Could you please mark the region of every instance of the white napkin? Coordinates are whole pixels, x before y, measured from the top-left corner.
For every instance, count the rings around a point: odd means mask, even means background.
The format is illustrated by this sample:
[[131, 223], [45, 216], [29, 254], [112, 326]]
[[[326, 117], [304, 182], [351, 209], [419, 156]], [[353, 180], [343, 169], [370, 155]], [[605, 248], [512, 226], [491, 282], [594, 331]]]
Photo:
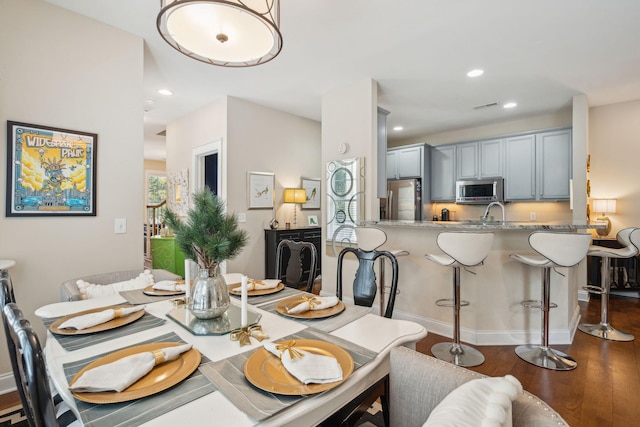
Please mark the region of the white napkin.
[[[341, 366], [335, 358], [328, 356], [315, 354], [293, 347], [297, 352], [302, 354], [302, 357], [293, 358], [288, 350], [280, 350], [277, 343], [267, 343], [263, 345], [265, 349], [281, 359], [282, 363], [286, 370], [304, 384], [316, 383], [321, 384], [341, 381], [343, 377]], [[287, 344], [287, 341], [279, 345]]]
[[[281, 281], [277, 279], [271, 279], [255, 280], [249, 279], [247, 286], [247, 291], [256, 290], [271, 289], [276, 288]], [[234, 292], [241, 292], [242, 287], [238, 287], [231, 290]]]
[[81, 392], [93, 392], [112, 391], [121, 392], [151, 371], [155, 365], [168, 361], [176, 359], [180, 354], [189, 350], [193, 346], [190, 344], [185, 344], [180, 346], [168, 347], [158, 350], [163, 353], [163, 358], [157, 361], [154, 352], [144, 352], [125, 357], [114, 362], [90, 369], [83, 373], [73, 385], [68, 388], [72, 391]]
[[116, 310], [112, 309], [108, 309], [97, 312], [74, 317], [63, 322], [58, 328], [61, 329], [74, 328], [78, 330], [86, 329], [109, 321], [117, 317], [123, 317], [143, 309], [146, 307], [143, 305], [139, 305], [128, 308], [122, 308], [118, 309], [120, 315], [116, 315]]
[[157, 282], [153, 285], [153, 289], [158, 290], [166, 291], [170, 291], [185, 292], [186, 290], [186, 284], [177, 284], [175, 281], [167, 280]]
[[337, 304], [339, 300], [337, 296], [332, 296], [322, 297], [316, 296], [308, 299], [312, 301], [304, 301], [291, 308], [286, 308], [288, 314], [297, 314], [306, 312], [312, 310], [320, 310], [333, 307]]

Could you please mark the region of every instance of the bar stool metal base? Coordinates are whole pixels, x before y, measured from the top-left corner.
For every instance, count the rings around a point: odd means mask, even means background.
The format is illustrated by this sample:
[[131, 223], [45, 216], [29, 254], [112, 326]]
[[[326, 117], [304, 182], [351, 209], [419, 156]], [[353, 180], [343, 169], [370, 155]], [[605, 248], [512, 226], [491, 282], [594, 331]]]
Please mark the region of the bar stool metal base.
[[438, 359], [452, 363], [458, 366], [467, 367], [471, 367], [481, 365], [485, 360], [485, 358], [481, 352], [473, 348], [463, 344], [457, 344], [453, 342], [445, 342], [436, 344], [431, 347], [431, 353]]
[[523, 345], [517, 347], [515, 351], [518, 356], [525, 361], [539, 367], [554, 370], [563, 370], [563, 371], [575, 369], [577, 366], [577, 362], [565, 353], [550, 348], [546, 348], [539, 346]]
[[600, 324], [582, 324], [578, 326], [578, 329], [583, 332], [593, 336], [608, 340], [617, 341], [621, 341], [626, 342], [634, 340], [634, 336], [631, 334], [617, 330], [612, 327], [608, 324], [598, 323]]

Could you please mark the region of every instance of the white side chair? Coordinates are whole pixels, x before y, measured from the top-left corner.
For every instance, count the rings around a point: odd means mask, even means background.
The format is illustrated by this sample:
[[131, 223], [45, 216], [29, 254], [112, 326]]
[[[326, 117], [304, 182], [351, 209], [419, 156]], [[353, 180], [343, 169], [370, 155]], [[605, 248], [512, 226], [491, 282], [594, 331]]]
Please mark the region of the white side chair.
[[461, 301], [460, 294], [460, 267], [469, 267], [481, 264], [490, 252], [493, 241], [493, 233], [449, 232], [442, 232], [437, 237], [437, 245], [444, 254], [427, 254], [425, 258], [440, 265], [453, 268], [453, 299], [442, 299], [435, 302], [439, 306], [453, 307], [454, 317], [453, 342], [435, 344], [431, 349], [432, 354], [437, 358], [459, 366], [470, 367], [482, 364], [485, 359], [482, 353], [475, 349], [460, 342], [460, 308], [470, 304], [466, 301]]
[[609, 296], [611, 283], [611, 279], [609, 271], [610, 259], [615, 258], [631, 258], [638, 254], [640, 246], [640, 228], [630, 227], [619, 231], [616, 236], [618, 242], [625, 247], [617, 249], [598, 246], [591, 246], [587, 255], [601, 257], [601, 286], [588, 285], [583, 288], [589, 292], [601, 295], [601, 318], [599, 324], [582, 324], [577, 328], [583, 332], [604, 339], [616, 341], [634, 341], [634, 336], [628, 333], [617, 330], [609, 324], [608, 313]]
[[541, 344], [537, 346], [531, 345], [524, 345], [516, 347], [516, 354], [525, 361], [537, 366], [553, 370], [572, 370], [577, 366], [577, 362], [565, 353], [549, 348], [549, 310], [557, 306], [550, 301], [551, 270], [557, 267], [571, 267], [576, 265], [585, 258], [591, 242], [591, 234], [544, 232], [535, 232], [529, 235], [529, 245], [536, 252], [527, 254], [513, 253], [509, 256], [522, 263], [532, 266], [542, 268], [542, 280], [541, 301], [523, 301], [522, 305], [526, 307], [539, 307], [541, 311]]

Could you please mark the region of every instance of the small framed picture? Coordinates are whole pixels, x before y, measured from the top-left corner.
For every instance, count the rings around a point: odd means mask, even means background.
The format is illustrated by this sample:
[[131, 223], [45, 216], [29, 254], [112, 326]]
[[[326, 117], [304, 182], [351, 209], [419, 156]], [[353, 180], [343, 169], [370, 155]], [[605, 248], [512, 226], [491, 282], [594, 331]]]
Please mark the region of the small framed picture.
[[252, 171], [248, 172], [247, 183], [248, 187], [247, 189], [249, 209], [270, 209], [274, 207], [274, 198], [275, 177], [274, 173], [264, 172], [255, 172]]
[[318, 226], [318, 219], [316, 215], [311, 215], [307, 217], [309, 226]]
[[321, 180], [318, 178], [309, 178], [301, 177], [301, 188], [305, 189], [306, 195], [306, 202], [301, 205], [301, 209], [315, 209], [317, 210], [321, 208], [320, 201], [321, 198], [320, 187]]

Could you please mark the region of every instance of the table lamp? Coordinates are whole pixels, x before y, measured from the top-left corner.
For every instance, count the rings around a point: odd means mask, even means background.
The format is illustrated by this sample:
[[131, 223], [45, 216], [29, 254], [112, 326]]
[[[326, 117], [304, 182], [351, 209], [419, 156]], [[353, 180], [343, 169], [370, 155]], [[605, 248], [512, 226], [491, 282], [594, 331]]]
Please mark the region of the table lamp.
[[296, 227], [296, 214], [297, 208], [295, 205], [296, 204], [306, 203], [306, 193], [305, 189], [291, 188], [284, 188], [284, 203], [293, 203], [294, 205], [294, 227]]
[[609, 218], [604, 214], [616, 213], [616, 199], [594, 199], [593, 204], [593, 208], [594, 212], [602, 214], [595, 219], [598, 221], [606, 222], [607, 225], [605, 229], [596, 229], [598, 235], [603, 237], [608, 235], [611, 230], [611, 223]]

